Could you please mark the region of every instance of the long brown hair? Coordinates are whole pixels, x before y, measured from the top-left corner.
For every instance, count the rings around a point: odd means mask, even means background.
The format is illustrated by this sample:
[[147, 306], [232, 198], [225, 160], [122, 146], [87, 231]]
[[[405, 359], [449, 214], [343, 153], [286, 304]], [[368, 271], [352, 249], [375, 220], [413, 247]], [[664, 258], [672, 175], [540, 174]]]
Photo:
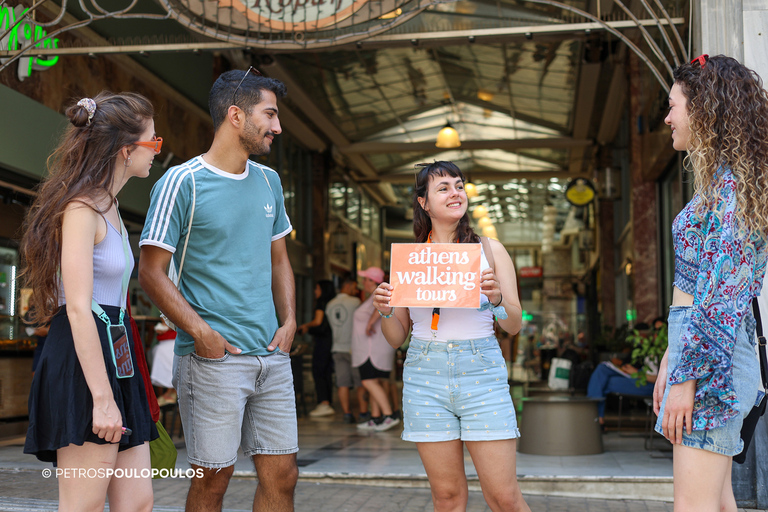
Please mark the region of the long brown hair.
[[718, 55], [682, 65], [674, 71], [674, 82], [679, 84], [686, 99], [690, 126], [690, 151], [687, 159], [694, 171], [694, 188], [701, 198], [696, 210], [697, 215], [702, 216], [702, 211], [713, 210], [719, 199], [716, 195], [719, 167], [730, 169], [735, 179], [738, 213], [735, 217], [738, 228], [764, 239], [768, 230], [768, 203], [765, 199], [765, 192], [768, 188], [768, 96], [758, 75], [732, 58]]
[[21, 247], [25, 267], [21, 275], [25, 287], [31, 288], [32, 323], [47, 323], [56, 311], [59, 292], [58, 274], [61, 258], [63, 213], [70, 202], [87, 200], [85, 204], [96, 210], [94, 205], [107, 198], [115, 200], [111, 190], [114, 181], [117, 158], [122, 148], [133, 144], [143, 132], [154, 115], [153, 107], [145, 97], [135, 93], [114, 94], [104, 91], [94, 97], [96, 108], [91, 121], [86, 107], [75, 104], [69, 107], [65, 112], [71, 124], [66, 129], [57, 148], [47, 159], [48, 172], [26, 217]]
[[[416, 243], [422, 243], [426, 242], [432, 229], [431, 217], [420, 205], [418, 198], [424, 198], [425, 203], [428, 199], [428, 188], [431, 177], [448, 176], [461, 179], [462, 183], [466, 183], [466, 179], [462, 172], [452, 161], [436, 161], [429, 164], [417, 164], [416, 168], [419, 169], [416, 176], [413, 205], [413, 226]], [[480, 238], [471, 228], [468, 212], [465, 212], [464, 216], [460, 219], [455, 233], [460, 243], [480, 243]]]

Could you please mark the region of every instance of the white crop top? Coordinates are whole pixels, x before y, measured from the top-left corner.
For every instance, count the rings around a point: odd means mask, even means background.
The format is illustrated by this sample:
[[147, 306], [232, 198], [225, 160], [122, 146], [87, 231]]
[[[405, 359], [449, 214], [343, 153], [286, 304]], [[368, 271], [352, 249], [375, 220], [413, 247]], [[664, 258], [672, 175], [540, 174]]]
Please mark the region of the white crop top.
[[[494, 336], [493, 325], [493, 313], [489, 308], [479, 312], [476, 308], [441, 308], [437, 334], [433, 341], [431, 325], [433, 307], [417, 308], [409, 308], [410, 317], [413, 323], [412, 338], [428, 341], [446, 342], [453, 340], [464, 340], [484, 338]], [[481, 245], [481, 272], [490, 267]], [[489, 300], [481, 293], [481, 305]]]

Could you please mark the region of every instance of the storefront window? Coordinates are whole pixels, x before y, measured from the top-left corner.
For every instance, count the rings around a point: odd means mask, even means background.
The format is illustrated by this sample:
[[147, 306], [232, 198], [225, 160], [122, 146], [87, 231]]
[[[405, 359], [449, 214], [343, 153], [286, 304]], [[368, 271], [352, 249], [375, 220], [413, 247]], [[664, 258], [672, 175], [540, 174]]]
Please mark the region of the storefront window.
[[381, 225], [380, 216], [380, 211], [378, 207], [379, 206], [372, 202], [371, 213], [371, 237], [379, 241], [381, 235], [380, 232], [380, 223]]
[[7, 247], [0, 247], [0, 340], [13, 340], [24, 336], [20, 336], [19, 328], [20, 324], [16, 301], [18, 293], [17, 286], [18, 260], [18, 254], [16, 249]]
[[367, 236], [371, 236], [371, 213], [372, 207], [370, 199], [364, 194], [362, 194], [361, 201], [361, 226], [363, 234]]
[[346, 217], [352, 225], [358, 227], [360, 226], [361, 210], [361, 199], [359, 190], [353, 187], [348, 187], [347, 192], [347, 211]]
[[332, 180], [329, 186], [329, 201], [331, 213], [339, 217], [344, 218], [346, 211], [346, 186], [344, 182], [340, 180]]
[[353, 182], [348, 182], [340, 173], [332, 173], [328, 187], [328, 197], [330, 213], [337, 218], [346, 220], [346, 225], [357, 229], [364, 235], [380, 241], [381, 217], [380, 208], [377, 202]]

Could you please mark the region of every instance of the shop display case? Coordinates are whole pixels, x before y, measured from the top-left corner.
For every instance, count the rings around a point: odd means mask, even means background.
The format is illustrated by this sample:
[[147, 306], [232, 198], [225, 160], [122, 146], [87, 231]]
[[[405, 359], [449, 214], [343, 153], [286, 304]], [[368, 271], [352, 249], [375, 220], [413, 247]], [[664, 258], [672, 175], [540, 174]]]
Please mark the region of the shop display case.
[[24, 312], [19, 300], [20, 294], [18, 283], [18, 251], [15, 247], [0, 246], [0, 419], [22, 417], [27, 415], [27, 400], [32, 378], [32, 366], [33, 354], [36, 344], [35, 337], [28, 333], [22, 318]]

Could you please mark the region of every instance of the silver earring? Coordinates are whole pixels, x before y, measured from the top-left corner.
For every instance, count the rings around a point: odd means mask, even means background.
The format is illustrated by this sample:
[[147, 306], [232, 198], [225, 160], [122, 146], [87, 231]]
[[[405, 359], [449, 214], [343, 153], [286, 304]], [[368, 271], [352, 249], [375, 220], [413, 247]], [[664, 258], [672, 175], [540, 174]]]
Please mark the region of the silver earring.
[[132, 163], [132, 161], [130, 157], [129, 157], [125, 160], [124, 164], [126, 168], [130, 166]]

